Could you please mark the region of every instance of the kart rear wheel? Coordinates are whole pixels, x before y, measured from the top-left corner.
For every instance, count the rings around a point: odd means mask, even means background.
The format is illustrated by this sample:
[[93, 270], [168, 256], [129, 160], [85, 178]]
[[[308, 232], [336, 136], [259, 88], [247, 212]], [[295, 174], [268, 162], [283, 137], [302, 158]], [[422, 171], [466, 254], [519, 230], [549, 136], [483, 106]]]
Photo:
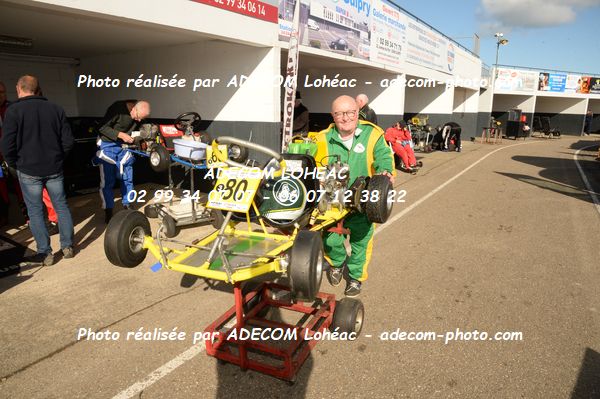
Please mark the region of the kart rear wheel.
[[313, 301], [318, 292], [321, 284], [323, 267], [323, 254], [321, 234], [318, 232], [303, 230], [298, 233], [291, 249], [288, 272], [292, 294], [296, 299], [303, 301]]
[[[393, 201], [388, 201], [388, 197], [389, 191], [393, 188], [388, 177], [383, 175], [376, 175], [371, 177], [367, 186], [366, 190], [368, 190], [369, 194], [368, 200], [363, 204], [367, 218], [372, 223], [385, 223], [390, 216], [393, 206]], [[377, 199], [376, 201], [371, 201], [372, 196], [370, 194], [374, 192], [378, 192]]]
[[107, 227], [104, 242], [104, 248], [107, 259], [113, 264], [117, 266], [133, 268], [140, 264], [145, 258], [148, 250], [143, 247], [144, 236], [151, 235], [150, 225], [148, 220], [141, 212], [132, 210], [120, 211], [118, 216], [112, 218]]
[[364, 305], [360, 300], [346, 297], [337, 302], [336, 305], [330, 330], [334, 332], [337, 327], [339, 333], [345, 332], [346, 333], [355, 333], [357, 337], [361, 333], [364, 317]]
[[172, 238], [178, 235], [180, 231], [180, 227], [178, 226], [177, 225], [175, 219], [169, 215], [164, 215], [162, 219], [163, 226], [164, 226], [163, 230], [164, 234], [167, 238]]
[[160, 173], [168, 170], [170, 163], [170, 156], [168, 150], [164, 147], [160, 145], [156, 145], [150, 152], [149, 157], [151, 167], [155, 172]]

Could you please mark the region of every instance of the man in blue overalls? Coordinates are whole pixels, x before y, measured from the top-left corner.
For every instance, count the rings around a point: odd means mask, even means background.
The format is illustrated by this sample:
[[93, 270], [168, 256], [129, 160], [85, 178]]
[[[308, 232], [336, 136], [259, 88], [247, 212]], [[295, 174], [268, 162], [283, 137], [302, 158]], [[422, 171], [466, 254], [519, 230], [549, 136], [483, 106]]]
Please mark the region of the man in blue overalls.
[[134, 143], [130, 133], [139, 126], [139, 122], [150, 115], [150, 104], [145, 101], [124, 101], [113, 104], [109, 109], [106, 116], [109, 118], [99, 130], [100, 136], [98, 141], [99, 149], [96, 154], [96, 159], [100, 165], [100, 194], [105, 215], [105, 222], [108, 223], [113, 213], [114, 201], [113, 188], [117, 179], [121, 181], [122, 202], [125, 209], [129, 209], [128, 193], [133, 190], [133, 171], [134, 155], [122, 148], [123, 144]]

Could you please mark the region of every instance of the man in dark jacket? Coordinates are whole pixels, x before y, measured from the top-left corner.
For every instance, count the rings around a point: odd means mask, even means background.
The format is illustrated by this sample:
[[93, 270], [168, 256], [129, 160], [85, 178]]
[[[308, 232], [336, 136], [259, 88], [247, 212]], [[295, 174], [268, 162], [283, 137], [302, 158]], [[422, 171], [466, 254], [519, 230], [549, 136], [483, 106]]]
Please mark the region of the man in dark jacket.
[[128, 195], [133, 189], [133, 164], [135, 159], [131, 153], [122, 148], [123, 143], [130, 144], [134, 141], [131, 134], [143, 119], [147, 118], [150, 114], [150, 104], [145, 101], [125, 101], [112, 105], [107, 111], [105, 123], [100, 129], [99, 149], [96, 155], [100, 165], [100, 193], [105, 213], [105, 223], [109, 222], [113, 214], [114, 202], [113, 188], [117, 179], [121, 181], [122, 204], [127, 210], [130, 206]]
[[3, 156], [9, 167], [18, 177], [30, 219], [30, 228], [37, 244], [37, 254], [34, 260], [48, 266], [55, 263], [44, 218], [42, 196], [42, 189], [46, 187], [58, 216], [61, 249], [65, 258], [73, 258], [73, 221], [67, 204], [63, 181], [63, 163], [69, 151], [73, 148], [74, 140], [64, 111], [61, 107], [50, 102], [45, 97], [34, 95], [39, 87], [37, 78], [26, 75], [19, 79], [16, 87], [18, 98], [7, 110], [3, 124], [1, 147]]
[[297, 90], [295, 100], [294, 114], [293, 129], [293, 135], [306, 135], [309, 131], [309, 112], [306, 106], [303, 105], [301, 95]]
[[369, 98], [364, 94], [359, 94], [356, 98], [357, 103], [360, 108], [359, 113], [359, 119], [367, 121], [377, 125], [377, 116], [374, 110], [368, 106]]

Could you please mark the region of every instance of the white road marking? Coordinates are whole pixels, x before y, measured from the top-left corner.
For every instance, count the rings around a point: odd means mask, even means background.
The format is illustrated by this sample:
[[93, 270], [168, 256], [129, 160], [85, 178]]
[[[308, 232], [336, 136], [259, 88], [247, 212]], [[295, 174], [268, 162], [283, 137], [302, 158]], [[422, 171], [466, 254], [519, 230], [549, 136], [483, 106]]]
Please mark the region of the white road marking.
[[574, 157], [575, 162], [583, 182], [586, 187], [588, 193], [592, 199], [595, 208], [600, 215], [600, 201], [598, 197], [594, 191], [585, 173], [579, 163], [578, 158], [580, 151], [584, 150], [588, 148], [595, 147], [595, 145], [591, 146], [587, 146], [580, 149], [575, 152]]
[[385, 224], [377, 226], [374, 235], [376, 235], [390, 226], [395, 222], [403, 217], [424, 202], [455, 180], [477, 165], [488, 157], [499, 151], [516, 146], [534, 143], [538, 143], [540, 141], [531, 141], [522, 143], [514, 144], [504, 147], [499, 148], [487, 154], [456, 175], [437, 187], [421, 198], [388, 220]]
[[113, 399], [127, 399], [132, 397], [155, 383], [191, 359], [205, 350], [204, 342], [199, 342], [186, 350], [173, 359], [163, 365], [152, 372], [143, 380], [137, 382], [113, 397]]
[[[180, 366], [200, 353], [204, 351], [205, 347], [203, 343], [201, 343], [191, 347], [170, 361], [166, 363], [152, 372], [143, 380], [137, 382], [113, 397], [112, 399], [127, 399], [132, 397], [147, 388], [173, 371]], [[395, 222], [449, 184], [491, 155], [501, 150], [512, 147], [521, 145], [534, 143], [536, 142], [525, 142], [523, 143], [515, 144], [508, 146], [499, 148], [482, 157], [467, 168], [430, 192], [422, 198], [390, 219], [386, 224], [377, 228], [374, 234], [375, 235], [383, 230], [388, 226]]]

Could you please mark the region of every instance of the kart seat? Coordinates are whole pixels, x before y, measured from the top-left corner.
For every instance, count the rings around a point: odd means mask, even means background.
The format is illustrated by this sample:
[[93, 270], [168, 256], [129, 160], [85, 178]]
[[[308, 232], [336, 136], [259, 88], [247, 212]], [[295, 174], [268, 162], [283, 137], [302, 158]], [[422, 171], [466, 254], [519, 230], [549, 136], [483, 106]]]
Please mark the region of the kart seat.
[[312, 156], [301, 154], [282, 154], [286, 162], [288, 171], [292, 172], [292, 176], [269, 179], [262, 184], [261, 191], [262, 200], [259, 209], [265, 220], [271, 226], [283, 229], [292, 228], [297, 222], [301, 227], [307, 224], [313, 211], [317, 205], [318, 193], [320, 182], [314, 175], [316, 168], [316, 162]]

